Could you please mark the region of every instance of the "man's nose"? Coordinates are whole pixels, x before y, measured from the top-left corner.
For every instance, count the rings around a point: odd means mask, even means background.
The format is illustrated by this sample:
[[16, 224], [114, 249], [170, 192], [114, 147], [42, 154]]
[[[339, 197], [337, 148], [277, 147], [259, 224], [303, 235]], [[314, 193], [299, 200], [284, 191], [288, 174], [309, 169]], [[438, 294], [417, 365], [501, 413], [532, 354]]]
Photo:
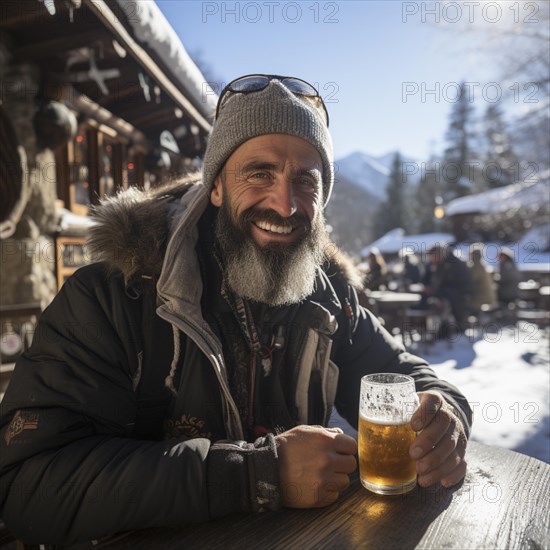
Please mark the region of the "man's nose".
[[269, 202], [269, 207], [278, 213], [282, 217], [286, 218], [292, 216], [297, 210], [294, 185], [288, 178], [281, 176], [270, 189]]

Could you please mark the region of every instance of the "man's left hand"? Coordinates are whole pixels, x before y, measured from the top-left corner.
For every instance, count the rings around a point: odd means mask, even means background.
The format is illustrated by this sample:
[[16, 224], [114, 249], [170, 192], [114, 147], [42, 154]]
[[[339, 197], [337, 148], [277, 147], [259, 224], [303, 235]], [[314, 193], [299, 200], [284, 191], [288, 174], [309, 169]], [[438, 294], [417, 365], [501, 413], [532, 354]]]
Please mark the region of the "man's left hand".
[[456, 415], [440, 393], [435, 391], [418, 392], [420, 406], [411, 419], [411, 424], [414, 430], [420, 432], [411, 447], [410, 452], [411, 457], [415, 459], [419, 486], [429, 486], [439, 481], [445, 488], [456, 484], [464, 478], [466, 471], [466, 462], [464, 458], [467, 443], [467, 439], [462, 422]]

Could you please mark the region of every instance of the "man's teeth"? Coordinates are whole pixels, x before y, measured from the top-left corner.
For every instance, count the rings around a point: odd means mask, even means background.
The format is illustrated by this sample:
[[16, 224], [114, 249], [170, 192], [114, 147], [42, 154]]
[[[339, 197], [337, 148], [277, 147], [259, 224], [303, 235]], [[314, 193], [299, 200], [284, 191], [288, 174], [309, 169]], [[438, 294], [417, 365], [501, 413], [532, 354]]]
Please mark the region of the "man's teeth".
[[280, 234], [288, 234], [292, 232], [292, 227], [285, 226], [281, 226], [273, 225], [262, 221], [258, 221], [254, 223], [260, 228], [264, 230]]

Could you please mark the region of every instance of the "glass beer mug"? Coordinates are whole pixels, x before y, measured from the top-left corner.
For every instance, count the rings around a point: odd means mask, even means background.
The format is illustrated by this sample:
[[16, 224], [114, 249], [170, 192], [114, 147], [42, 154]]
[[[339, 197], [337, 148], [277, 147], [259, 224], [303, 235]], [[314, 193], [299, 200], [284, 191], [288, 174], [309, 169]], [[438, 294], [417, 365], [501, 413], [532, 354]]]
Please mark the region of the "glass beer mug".
[[409, 457], [409, 449], [416, 436], [416, 432], [410, 427], [410, 419], [420, 404], [415, 390], [414, 381], [411, 376], [389, 373], [365, 375], [361, 380], [361, 388], [359, 414], [358, 440], [360, 475], [361, 482], [364, 487], [376, 493], [386, 495], [406, 493], [416, 487], [416, 474], [415, 461]]

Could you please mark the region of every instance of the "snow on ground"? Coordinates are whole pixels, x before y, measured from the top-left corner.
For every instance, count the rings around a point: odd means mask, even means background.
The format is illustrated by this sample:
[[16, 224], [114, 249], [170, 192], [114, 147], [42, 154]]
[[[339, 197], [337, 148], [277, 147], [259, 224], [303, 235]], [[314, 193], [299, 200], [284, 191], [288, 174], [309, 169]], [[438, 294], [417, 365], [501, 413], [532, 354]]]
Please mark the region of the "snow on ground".
[[[426, 358], [439, 376], [458, 387], [467, 397], [474, 412], [474, 421], [471, 436], [472, 440], [517, 451], [550, 463], [550, 332], [542, 330], [529, 323], [520, 323], [516, 326], [500, 327], [493, 325], [475, 329], [450, 341], [439, 341], [426, 350], [413, 346], [410, 351]], [[356, 437], [356, 432], [335, 413], [331, 421], [331, 425], [338, 425]]]

